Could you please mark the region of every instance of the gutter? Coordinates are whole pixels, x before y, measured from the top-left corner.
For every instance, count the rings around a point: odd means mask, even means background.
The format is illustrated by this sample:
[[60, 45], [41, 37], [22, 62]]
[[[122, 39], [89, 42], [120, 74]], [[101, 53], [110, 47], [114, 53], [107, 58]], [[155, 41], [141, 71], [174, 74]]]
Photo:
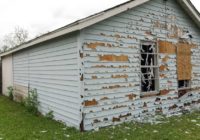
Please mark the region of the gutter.
[[199, 28], [200, 28], [200, 14], [193, 4], [192, 4], [190, 0], [178, 0], [179, 3], [190, 16], [192, 18]]

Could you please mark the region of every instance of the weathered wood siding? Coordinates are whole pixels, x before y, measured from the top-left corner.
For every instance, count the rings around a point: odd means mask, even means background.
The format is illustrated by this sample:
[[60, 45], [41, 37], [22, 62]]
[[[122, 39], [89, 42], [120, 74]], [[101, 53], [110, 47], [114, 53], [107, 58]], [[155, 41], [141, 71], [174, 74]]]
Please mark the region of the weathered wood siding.
[[188, 102], [199, 100], [199, 91], [190, 92], [194, 96], [187, 97], [185, 96], [178, 100], [177, 88], [177, 80], [176, 53], [159, 53], [159, 64], [160, 68], [164, 65], [168, 67], [160, 70], [160, 79], [159, 83], [161, 94], [162, 95], [145, 98], [140, 98], [140, 44], [141, 40], [161, 40], [171, 42], [175, 45], [179, 42], [179, 38], [183, 35], [184, 30], [189, 30], [193, 36], [192, 42], [198, 47], [192, 49], [192, 88], [199, 88], [200, 83], [200, 55], [199, 57], [200, 49], [199, 43], [200, 30], [175, 0], [168, 0], [166, 6], [162, 0], [153, 0], [140, 6], [96, 24], [82, 31], [83, 45], [83, 53], [82, 55], [84, 76], [83, 85], [84, 90], [83, 94], [84, 106], [83, 110], [84, 124], [85, 129], [88, 130], [113, 124], [120, 123], [126, 120], [130, 120], [149, 113], [153, 114], [160, 111], [165, 114], [169, 114], [177, 111]]
[[13, 56], [14, 80], [15, 91], [19, 94], [27, 95], [28, 87], [31, 89], [37, 89], [38, 97], [40, 104], [40, 109], [43, 114], [53, 111], [56, 120], [60, 120], [66, 123], [71, 126], [76, 126], [74, 127], [79, 128], [80, 120], [80, 105], [79, 82], [78, 54], [77, 43], [77, 34], [58, 38], [43, 44], [35, 46], [29, 49], [15, 53]]

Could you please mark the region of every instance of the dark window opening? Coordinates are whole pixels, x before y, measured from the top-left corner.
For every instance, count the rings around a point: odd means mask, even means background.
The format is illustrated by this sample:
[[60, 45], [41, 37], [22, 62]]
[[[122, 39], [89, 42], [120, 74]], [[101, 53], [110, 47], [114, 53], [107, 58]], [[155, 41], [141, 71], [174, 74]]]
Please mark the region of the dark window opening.
[[142, 44], [141, 52], [144, 53], [154, 53], [155, 51], [155, 46], [154, 46], [151, 44], [144, 44], [146, 43]]
[[[151, 69], [153, 70], [149, 70], [152, 68], [141, 68], [142, 76], [142, 82], [141, 89], [142, 87], [142, 92], [154, 91], [156, 90], [155, 81], [156, 83], [155, 79], [156, 81], [154, 74], [155, 76], [155, 70]], [[152, 71], [151, 72], [151, 73], [148, 72]]]
[[141, 56], [141, 91], [144, 92], [151, 92], [156, 91], [157, 87], [158, 79], [158, 74], [157, 57], [157, 53], [156, 44], [151, 42], [143, 42], [141, 46], [141, 52], [140, 50]]
[[141, 65], [144, 66], [149, 66], [152, 65], [150, 64], [155, 65], [155, 55], [151, 54], [143, 54], [142, 52], [141, 56], [142, 60], [141, 61]]
[[188, 80], [179, 80], [178, 83], [178, 88], [179, 88], [178, 92], [179, 98], [183, 96], [189, 91], [190, 85], [190, 81]]
[[188, 80], [179, 80], [178, 83], [178, 88], [180, 89], [185, 88], [189, 88], [190, 86], [190, 81]]

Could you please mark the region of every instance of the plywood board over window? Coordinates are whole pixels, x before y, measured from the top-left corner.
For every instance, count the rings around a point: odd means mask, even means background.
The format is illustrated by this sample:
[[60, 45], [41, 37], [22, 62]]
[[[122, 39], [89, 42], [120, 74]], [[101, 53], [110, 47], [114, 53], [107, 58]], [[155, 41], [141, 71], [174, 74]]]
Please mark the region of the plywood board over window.
[[192, 67], [191, 62], [191, 49], [192, 45], [184, 43], [178, 43], [177, 46], [177, 68], [178, 80], [191, 80]]
[[171, 43], [173, 42], [163, 41], [159, 40], [158, 43], [159, 49], [159, 53], [175, 54], [176, 54], [176, 48], [175, 44]]

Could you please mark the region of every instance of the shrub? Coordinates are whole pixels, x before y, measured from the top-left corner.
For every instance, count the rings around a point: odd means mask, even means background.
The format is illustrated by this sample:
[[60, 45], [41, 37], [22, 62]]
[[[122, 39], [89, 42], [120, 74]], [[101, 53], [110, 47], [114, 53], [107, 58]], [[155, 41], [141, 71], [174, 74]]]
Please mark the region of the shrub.
[[12, 86], [8, 86], [10, 87], [7, 87], [8, 92], [8, 96], [10, 100], [13, 100], [14, 96], [13, 95], [13, 90], [14, 90]]
[[52, 109], [51, 111], [50, 111], [47, 113], [46, 113], [45, 117], [49, 119], [53, 119], [54, 117]]
[[30, 90], [28, 94], [28, 96], [24, 101], [25, 109], [26, 107], [27, 111], [36, 115], [39, 113], [38, 110], [39, 103], [38, 98], [37, 91], [35, 88], [34, 90]]

